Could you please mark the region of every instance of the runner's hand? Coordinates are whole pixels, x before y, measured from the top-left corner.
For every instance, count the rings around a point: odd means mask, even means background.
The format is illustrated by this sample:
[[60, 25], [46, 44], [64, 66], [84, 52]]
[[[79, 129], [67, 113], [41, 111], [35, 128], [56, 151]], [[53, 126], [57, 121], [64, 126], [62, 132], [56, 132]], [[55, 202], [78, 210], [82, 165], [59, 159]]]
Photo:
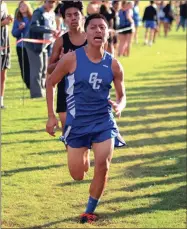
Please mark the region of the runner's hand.
[[58, 129], [59, 128], [58, 123], [58, 121], [56, 117], [54, 116], [50, 116], [48, 119], [46, 126], [46, 132], [50, 134], [51, 136], [55, 136], [55, 129]]
[[58, 38], [60, 35], [60, 31], [56, 30], [52, 30], [52, 35], [53, 33], [54, 38]]
[[120, 118], [121, 116], [122, 109], [119, 104], [114, 101], [110, 100], [109, 101], [109, 102], [112, 106], [113, 110], [114, 110], [117, 117]]

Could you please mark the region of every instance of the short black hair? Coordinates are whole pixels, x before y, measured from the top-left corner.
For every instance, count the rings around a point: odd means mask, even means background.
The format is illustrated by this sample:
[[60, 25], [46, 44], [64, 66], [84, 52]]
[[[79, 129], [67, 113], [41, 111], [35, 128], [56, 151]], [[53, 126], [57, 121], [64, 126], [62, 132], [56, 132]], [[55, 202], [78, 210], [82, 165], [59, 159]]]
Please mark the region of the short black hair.
[[154, 5], [154, 0], [152, 1], [150, 1], [151, 6], [153, 3]]
[[83, 5], [82, 1], [77, 0], [73, 1], [65, 0], [67, 1], [63, 1], [62, 4], [60, 11], [61, 14], [64, 19], [65, 17], [65, 11], [70, 8], [77, 8], [83, 15]]
[[120, 2], [120, 0], [113, 0], [112, 3], [112, 5], [116, 5], [115, 4]]
[[96, 13], [98, 14], [92, 14], [87, 17], [84, 25], [84, 30], [86, 31], [87, 28], [89, 24], [92, 19], [103, 19], [106, 23], [108, 27], [108, 23], [105, 17], [106, 16], [101, 15], [103, 14]]

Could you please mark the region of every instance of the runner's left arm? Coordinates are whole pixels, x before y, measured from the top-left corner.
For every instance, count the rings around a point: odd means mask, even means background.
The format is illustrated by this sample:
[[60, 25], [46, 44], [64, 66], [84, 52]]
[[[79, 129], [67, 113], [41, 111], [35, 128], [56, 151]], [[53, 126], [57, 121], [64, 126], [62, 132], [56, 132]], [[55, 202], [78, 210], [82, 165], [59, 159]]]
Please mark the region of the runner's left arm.
[[116, 95], [116, 102], [114, 101], [109, 101], [113, 108], [117, 116], [120, 117], [121, 115], [122, 110], [126, 107], [126, 95], [124, 83], [124, 73], [123, 68], [119, 62], [115, 59], [113, 59], [112, 64], [112, 69], [114, 77], [114, 81], [113, 79]]

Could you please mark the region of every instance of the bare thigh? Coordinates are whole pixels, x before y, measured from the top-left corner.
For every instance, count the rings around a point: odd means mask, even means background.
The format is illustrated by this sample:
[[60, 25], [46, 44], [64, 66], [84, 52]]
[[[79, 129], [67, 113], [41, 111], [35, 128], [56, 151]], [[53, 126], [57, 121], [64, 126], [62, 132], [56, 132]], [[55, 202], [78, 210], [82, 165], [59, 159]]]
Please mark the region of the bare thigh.
[[109, 139], [103, 142], [97, 143], [93, 143], [92, 147], [93, 147], [95, 161], [95, 165], [96, 167], [102, 164], [106, 164], [110, 163], [113, 155], [114, 143], [114, 139]]
[[73, 179], [78, 180], [82, 180], [84, 178], [85, 168], [87, 165], [88, 167], [87, 163], [89, 155], [89, 151], [87, 147], [75, 148], [73, 148], [69, 146], [67, 146], [68, 156], [68, 166], [70, 173], [73, 178]]

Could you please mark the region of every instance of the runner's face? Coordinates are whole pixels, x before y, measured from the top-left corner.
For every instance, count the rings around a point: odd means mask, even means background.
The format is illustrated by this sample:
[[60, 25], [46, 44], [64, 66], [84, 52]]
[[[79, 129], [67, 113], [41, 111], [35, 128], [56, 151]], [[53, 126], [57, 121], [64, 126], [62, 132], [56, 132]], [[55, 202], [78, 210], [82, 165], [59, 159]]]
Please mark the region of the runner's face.
[[100, 18], [92, 19], [89, 23], [86, 31], [87, 35], [88, 44], [89, 43], [90, 43], [94, 46], [98, 47], [102, 46], [107, 42], [108, 36], [108, 26], [104, 20]]
[[77, 29], [75, 28], [81, 27], [83, 21], [83, 17], [80, 11], [76, 8], [72, 8], [74, 7], [67, 9], [65, 12], [65, 25], [66, 23], [70, 30], [73, 29]]

